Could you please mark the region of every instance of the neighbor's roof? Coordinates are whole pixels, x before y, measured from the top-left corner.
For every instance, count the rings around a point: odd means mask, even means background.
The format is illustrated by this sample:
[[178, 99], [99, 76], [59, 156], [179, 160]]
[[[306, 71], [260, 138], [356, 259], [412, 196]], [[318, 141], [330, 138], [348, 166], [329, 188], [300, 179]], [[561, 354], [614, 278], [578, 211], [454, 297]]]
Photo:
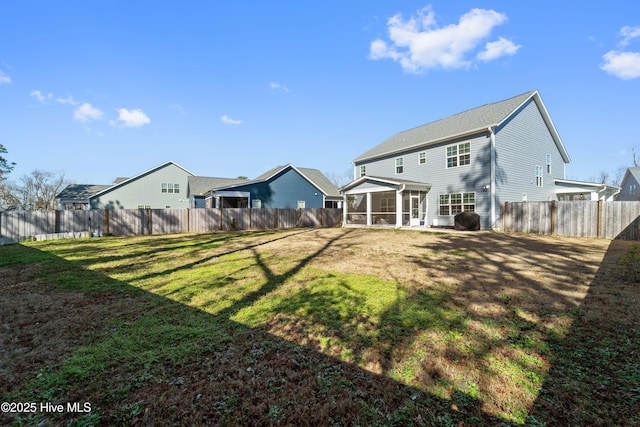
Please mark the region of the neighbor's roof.
[[192, 176], [188, 176], [189, 194], [201, 196], [204, 195], [212, 189], [225, 186], [247, 182], [247, 179], [235, 178], [236, 179], [230, 178], [206, 177]]
[[86, 200], [98, 193], [112, 186], [110, 185], [104, 185], [82, 184], [73, 184], [69, 185], [59, 193], [56, 197], [57, 199], [68, 200]]
[[326, 196], [329, 197], [341, 197], [339, 190], [322, 172], [316, 169], [306, 168], [298, 168], [290, 164], [282, 166], [278, 166], [264, 173], [252, 180], [246, 181], [231, 185], [227, 185], [220, 187], [214, 189], [219, 190], [260, 183], [268, 181], [277, 175], [289, 168], [293, 169], [296, 171], [306, 179]]
[[571, 160], [536, 89], [502, 101], [488, 104], [475, 108], [405, 131], [396, 134], [356, 158], [354, 163], [394, 154], [416, 148], [486, 131], [491, 127], [499, 126], [524, 104], [531, 99], [535, 101], [566, 164]]
[[627, 174], [633, 176], [636, 181], [640, 182], [640, 167], [629, 167], [627, 171]]

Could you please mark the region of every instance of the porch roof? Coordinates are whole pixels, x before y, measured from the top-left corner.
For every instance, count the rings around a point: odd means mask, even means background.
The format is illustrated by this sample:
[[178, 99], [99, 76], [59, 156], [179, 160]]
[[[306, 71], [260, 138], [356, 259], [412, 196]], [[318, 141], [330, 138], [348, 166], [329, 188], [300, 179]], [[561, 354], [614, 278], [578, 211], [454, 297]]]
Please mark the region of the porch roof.
[[341, 188], [340, 191], [342, 194], [353, 193], [356, 188], [366, 183], [383, 187], [393, 187], [397, 190], [406, 190], [429, 191], [431, 187], [431, 184], [422, 182], [393, 178], [372, 176], [366, 175], [355, 180]]

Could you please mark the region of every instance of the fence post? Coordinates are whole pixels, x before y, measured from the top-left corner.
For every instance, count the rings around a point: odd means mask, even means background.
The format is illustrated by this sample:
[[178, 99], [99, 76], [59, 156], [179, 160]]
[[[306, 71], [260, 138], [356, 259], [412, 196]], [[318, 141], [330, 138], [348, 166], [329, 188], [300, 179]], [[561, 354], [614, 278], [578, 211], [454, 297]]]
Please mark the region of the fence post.
[[503, 212], [502, 219], [502, 228], [505, 232], [509, 232], [508, 227], [507, 227], [509, 211], [508, 210], [509, 204], [508, 202], [504, 202], [502, 212]]
[[597, 237], [602, 239], [603, 235], [603, 204], [604, 204], [603, 200], [598, 200], [597, 227]]
[[188, 208], [186, 208], [186, 232], [189, 233], [190, 231], [190, 209]]
[[557, 201], [553, 200], [551, 203], [551, 227], [550, 234], [553, 235], [556, 233], [556, 229], [557, 211]]
[[60, 212], [59, 210], [55, 210], [54, 213], [54, 233], [59, 233], [60, 231]]
[[149, 209], [146, 209], [147, 217], [147, 234], [151, 235], [152, 233], [152, 211], [149, 207]]
[[109, 218], [109, 211], [108, 209], [104, 209], [104, 233], [106, 236], [110, 235]]

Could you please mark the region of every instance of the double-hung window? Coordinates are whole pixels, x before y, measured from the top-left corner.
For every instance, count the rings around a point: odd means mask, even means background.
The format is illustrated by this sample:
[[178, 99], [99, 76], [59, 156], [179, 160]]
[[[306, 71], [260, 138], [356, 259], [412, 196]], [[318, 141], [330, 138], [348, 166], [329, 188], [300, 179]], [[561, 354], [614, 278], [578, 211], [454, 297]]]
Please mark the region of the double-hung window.
[[395, 159], [395, 173], [398, 174], [403, 174], [404, 170], [404, 162], [403, 157], [399, 157]]
[[536, 183], [537, 187], [543, 187], [543, 167], [541, 166], [536, 166], [535, 169], [536, 179]]
[[420, 152], [418, 155], [418, 163], [421, 165], [426, 164], [427, 157], [426, 156], [426, 152]]
[[439, 197], [439, 215], [444, 216], [450, 216], [455, 215], [461, 212], [475, 212], [475, 193], [471, 192], [469, 193], [461, 193], [441, 194]]
[[365, 176], [366, 174], [366, 165], [362, 165], [361, 167], [360, 165], [360, 176]]
[[447, 168], [461, 166], [470, 164], [470, 144], [471, 143], [467, 142], [449, 146], [446, 148], [447, 152]]
[[161, 186], [161, 192], [164, 193], [173, 193], [177, 194], [180, 193], [180, 185], [176, 183], [162, 183]]
[[551, 156], [550, 154], [546, 154], [546, 170], [547, 174], [551, 174]]

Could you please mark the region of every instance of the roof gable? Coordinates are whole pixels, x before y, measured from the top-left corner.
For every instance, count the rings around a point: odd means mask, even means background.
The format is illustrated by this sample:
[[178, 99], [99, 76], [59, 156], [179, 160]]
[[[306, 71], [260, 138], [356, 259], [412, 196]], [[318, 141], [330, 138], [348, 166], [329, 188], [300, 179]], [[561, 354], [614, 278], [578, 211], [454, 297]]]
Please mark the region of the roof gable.
[[91, 197], [99, 196], [114, 190], [122, 187], [132, 182], [168, 166], [174, 166], [182, 170], [191, 176], [195, 176], [194, 174], [172, 161], [168, 161], [141, 173], [133, 177], [126, 179], [115, 184], [98, 193], [95, 194]]
[[534, 99], [565, 162], [570, 162], [568, 154], [539, 95], [538, 91], [534, 90], [505, 100], [481, 106], [414, 128], [396, 134], [354, 159], [355, 163], [395, 154], [417, 148], [487, 131], [491, 128], [497, 127], [504, 123], [526, 103], [530, 100]]
[[236, 184], [228, 185], [216, 188], [216, 190], [228, 189], [233, 188], [261, 183], [270, 181], [287, 170], [291, 169], [295, 171], [312, 185], [315, 187], [326, 196], [335, 197], [340, 197], [340, 193], [337, 187], [329, 181], [323, 173], [316, 169], [304, 168], [298, 168], [291, 164], [288, 164], [284, 166], [277, 166], [262, 174], [253, 180], [245, 181]]

